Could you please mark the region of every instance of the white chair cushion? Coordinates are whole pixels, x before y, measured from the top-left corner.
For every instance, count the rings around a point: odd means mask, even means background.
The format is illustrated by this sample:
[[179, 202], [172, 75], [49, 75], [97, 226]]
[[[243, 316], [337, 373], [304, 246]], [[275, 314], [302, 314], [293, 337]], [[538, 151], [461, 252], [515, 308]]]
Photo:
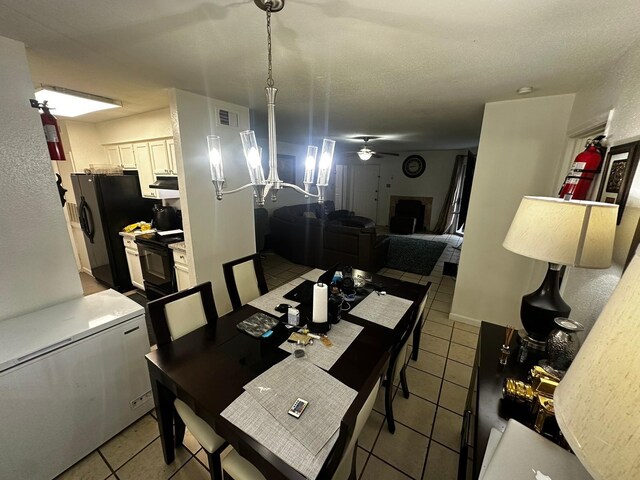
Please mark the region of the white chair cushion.
[[200, 327], [206, 325], [207, 322], [201, 296], [198, 291], [193, 294], [165, 304], [165, 311], [168, 327], [172, 340], [175, 340]]
[[240, 299], [242, 305], [246, 304], [260, 296], [257, 277], [253, 260], [250, 260], [233, 266], [233, 272]]
[[176, 399], [174, 403], [175, 408], [187, 428], [205, 450], [212, 453], [219, 449], [225, 443], [224, 439], [216, 434], [215, 432], [204, 420], [197, 416], [189, 406], [179, 399]]
[[234, 480], [266, 480], [262, 473], [248, 461], [241, 456], [233, 449], [221, 462], [223, 471], [232, 476]]

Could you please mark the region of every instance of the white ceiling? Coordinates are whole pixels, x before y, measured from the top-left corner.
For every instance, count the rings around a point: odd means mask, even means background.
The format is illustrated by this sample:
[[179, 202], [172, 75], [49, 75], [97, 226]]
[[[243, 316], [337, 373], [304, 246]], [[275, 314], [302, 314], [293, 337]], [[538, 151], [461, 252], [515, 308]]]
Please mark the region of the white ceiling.
[[[311, 137], [328, 135], [340, 140], [363, 134], [387, 136], [372, 143], [374, 149], [389, 151], [460, 148], [477, 145], [484, 102], [516, 98], [516, 88], [532, 85], [538, 96], [574, 92], [589, 78], [606, 68], [640, 38], [638, 0], [597, 1], [593, 0], [450, 0], [446, 1], [418, 0], [288, 0], [283, 11], [274, 15], [274, 76], [278, 89], [278, 139], [303, 144]], [[160, 108], [168, 104], [165, 88], [176, 87], [254, 108], [259, 125], [264, 117], [266, 62], [264, 14], [249, 0], [111, 0], [102, 2], [82, 0], [0, 0], [0, 34], [27, 43], [34, 82], [74, 89], [121, 100], [126, 108], [89, 115], [80, 120], [98, 121]], [[352, 150], [354, 145], [342, 142], [342, 149]]]

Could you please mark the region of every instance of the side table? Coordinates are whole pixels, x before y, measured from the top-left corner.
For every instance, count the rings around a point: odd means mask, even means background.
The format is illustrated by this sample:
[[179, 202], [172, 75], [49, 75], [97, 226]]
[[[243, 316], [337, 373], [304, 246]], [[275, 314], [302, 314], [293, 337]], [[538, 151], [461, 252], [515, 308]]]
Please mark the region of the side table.
[[458, 480], [477, 479], [481, 468], [491, 429], [495, 428], [503, 432], [509, 418], [513, 418], [525, 424], [531, 423], [532, 418], [524, 408], [519, 408], [510, 402], [501, 402], [503, 381], [508, 377], [525, 381], [531, 368], [542, 358], [540, 353], [531, 350], [524, 364], [517, 363], [518, 347], [517, 334], [510, 343], [511, 353], [506, 366], [499, 365], [500, 350], [505, 338], [505, 327], [485, 322], [482, 322], [479, 334], [475, 360], [464, 414], [459, 459]]

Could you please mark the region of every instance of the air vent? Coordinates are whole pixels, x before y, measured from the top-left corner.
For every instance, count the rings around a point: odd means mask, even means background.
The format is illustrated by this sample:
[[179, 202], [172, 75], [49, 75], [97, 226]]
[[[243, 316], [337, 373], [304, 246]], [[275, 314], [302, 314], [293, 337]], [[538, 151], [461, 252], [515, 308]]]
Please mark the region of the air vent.
[[222, 109], [218, 109], [218, 124], [222, 126], [238, 127], [238, 117], [239, 117], [238, 113]]

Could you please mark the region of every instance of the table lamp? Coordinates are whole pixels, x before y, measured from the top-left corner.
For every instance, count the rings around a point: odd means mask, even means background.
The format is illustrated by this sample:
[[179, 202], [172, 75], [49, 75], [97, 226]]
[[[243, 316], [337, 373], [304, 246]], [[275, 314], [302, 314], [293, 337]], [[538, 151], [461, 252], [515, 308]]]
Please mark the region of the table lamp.
[[616, 480], [640, 478], [640, 372], [640, 266], [640, 254], [637, 250], [617, 287], [599, 317], [566, 375], [555, 390], [554, 401], [556, 419], [566, 439], [583, 465], [596, 480]]
[[611, 264], [618, 205], [584, 201], [567, 200], [556, 198], [525, 196], [522, 200], [503, 243], [505, 249], [527, 257], [548, 262], [549, 266], [544, 280], [538, 289], [522, 298], [520, 316], [529, 339], [543, 349], [548, 335], [555, 327], [554, 318], [568, 316], [572, 308], [562, 299], [559, 289], [560, 270], [562, 265], [585, 268], [608, 268]]

